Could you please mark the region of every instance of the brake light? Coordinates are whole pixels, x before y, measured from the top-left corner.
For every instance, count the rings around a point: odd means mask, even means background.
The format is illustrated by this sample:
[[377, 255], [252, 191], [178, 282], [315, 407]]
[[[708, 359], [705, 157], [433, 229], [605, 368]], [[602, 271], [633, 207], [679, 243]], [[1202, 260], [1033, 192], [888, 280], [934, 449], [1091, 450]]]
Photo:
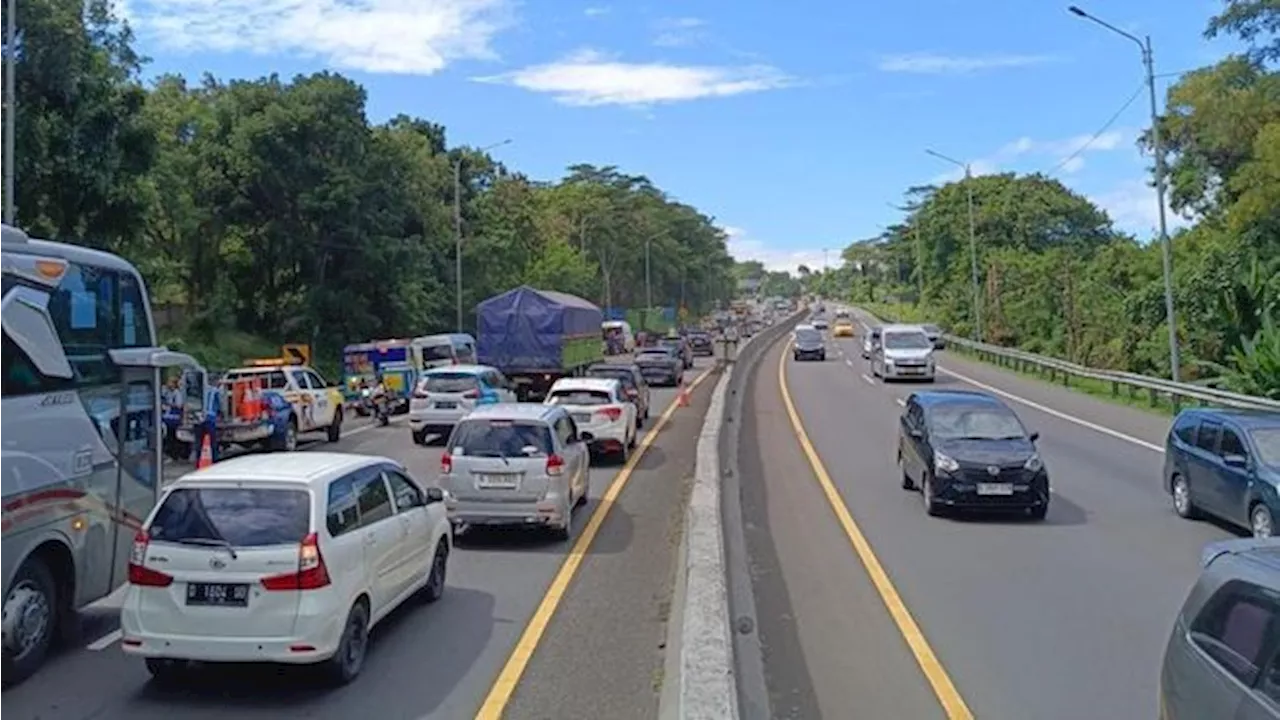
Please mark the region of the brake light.
[[547, 458], [546, 465], [546, 474], [549, 476], [558, 476], [562, 474], [565, 465], [565, 461], [559, 455], [553, 454]]
[[607, 417], [610, 422], [615, 422], [622, 416], [622, 409], [618, 407], [608, 407], [598, 410], [599, 413]]
[[331, 583], [324, 560], [320, 552], [317, 533], [311, 532], [299, 544], [298, 567], [296, 572], [264, 577], [261, 581], [264, 588], [270, 591], [311, 590], [326, 587]]
[[128, 583], [146, 587], [167, 587], [174, 581], [171, 575], [144, 566], [146, 554], [149, 543], [149, 537], [144, 530], [140, 530], [135, 534], [128, 567]]
[[441, 474], [451, 474], [453, 469], [452, 466], [452, 459], [450, 454], [446, 452], [442, 456], [440, 462], [440, 470]]
[[477, 399], [480, 397], [480, 393], [478, 389], [473, 389], [465, 392], [462, 396], [465, 399], [474, 400], [472, 399]]

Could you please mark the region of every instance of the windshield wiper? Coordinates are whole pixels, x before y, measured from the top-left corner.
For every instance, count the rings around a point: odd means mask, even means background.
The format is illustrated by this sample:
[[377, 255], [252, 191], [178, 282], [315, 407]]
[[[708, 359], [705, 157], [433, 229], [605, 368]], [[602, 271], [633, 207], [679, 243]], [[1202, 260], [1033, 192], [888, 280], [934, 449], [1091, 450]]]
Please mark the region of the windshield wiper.
[[220, 547], [226, 549], [233, 560], [237, 559], [237, 554], [232, 544], [224, 539], [216, 538], [186, 538], [174, 541], [181, 544], [215, 547]]

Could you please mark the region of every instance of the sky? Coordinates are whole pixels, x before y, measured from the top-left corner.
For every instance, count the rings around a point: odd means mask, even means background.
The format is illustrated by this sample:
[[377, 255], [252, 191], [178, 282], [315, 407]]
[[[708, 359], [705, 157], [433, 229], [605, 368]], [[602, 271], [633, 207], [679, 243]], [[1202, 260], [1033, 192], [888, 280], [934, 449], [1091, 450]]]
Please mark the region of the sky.
[[[536, 179], [555, 180], [572, 164], [616, 165], [625, 172], [645, 175], [675, 198], [699, 208], [727, 231], [731, 255], [779, 270], [839, 264], [840, 250], [899, 221], [906, 188], [958, 179], [963, 170], [926, 153], [930, 149], [971, 166], [975, 173], [1045, 171], [1107, 210], [1118, 228], [1145, 240], [1155, 233], [1157, 206], [1136, 137], [1150, 122], [1140, 51], [1133, 42], [1071, 14], [1056, 0], [905, 0], [901, 2], [642, 0], [125, 0], [117, 6], [133, 27], [150, 73], [179, 72], [195, 78], [208, 71], [223, 79], [336, 70], [366, 86], [370, 119], [376, 123], [402, 112], [445, 124], [450, 143], [481, 147], [511, 140], [493, 151], [498, 160]], [[1179, 73], [1214, 62], [1235, 47], [1201, 37], [1208, 18], [1222, 6], [1218, 0], [1092, 0], [1084, 9], [1129, 33], [1152, 36], [1160, 99]]]

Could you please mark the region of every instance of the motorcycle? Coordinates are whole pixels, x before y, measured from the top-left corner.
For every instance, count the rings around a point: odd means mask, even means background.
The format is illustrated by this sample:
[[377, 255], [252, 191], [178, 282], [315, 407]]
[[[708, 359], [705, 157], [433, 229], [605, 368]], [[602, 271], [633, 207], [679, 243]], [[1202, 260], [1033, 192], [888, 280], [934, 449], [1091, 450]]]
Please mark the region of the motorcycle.
[[380, 426], [388, 426], [390, 419], [390, 405], [388, 399], [384, 393], [376, 393], [372, 395], [371, 400], [373, 407], [373, 412]]

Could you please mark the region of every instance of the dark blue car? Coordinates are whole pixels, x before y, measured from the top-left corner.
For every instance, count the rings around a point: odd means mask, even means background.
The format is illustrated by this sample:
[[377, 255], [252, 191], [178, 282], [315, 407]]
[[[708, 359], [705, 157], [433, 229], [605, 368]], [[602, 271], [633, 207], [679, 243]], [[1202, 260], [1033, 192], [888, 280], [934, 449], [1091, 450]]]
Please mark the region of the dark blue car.
[[1275, 520], [1280, 514], [1280, 414], [1271, 412], [1198, 408], [1183, 411], [1176, 417], [1166, 441], [1164, 487], [1171, 495], [1175, 511], [1184, 518], [1211, 515], [1251, 531], [1255, 537], [1276, 537]]

